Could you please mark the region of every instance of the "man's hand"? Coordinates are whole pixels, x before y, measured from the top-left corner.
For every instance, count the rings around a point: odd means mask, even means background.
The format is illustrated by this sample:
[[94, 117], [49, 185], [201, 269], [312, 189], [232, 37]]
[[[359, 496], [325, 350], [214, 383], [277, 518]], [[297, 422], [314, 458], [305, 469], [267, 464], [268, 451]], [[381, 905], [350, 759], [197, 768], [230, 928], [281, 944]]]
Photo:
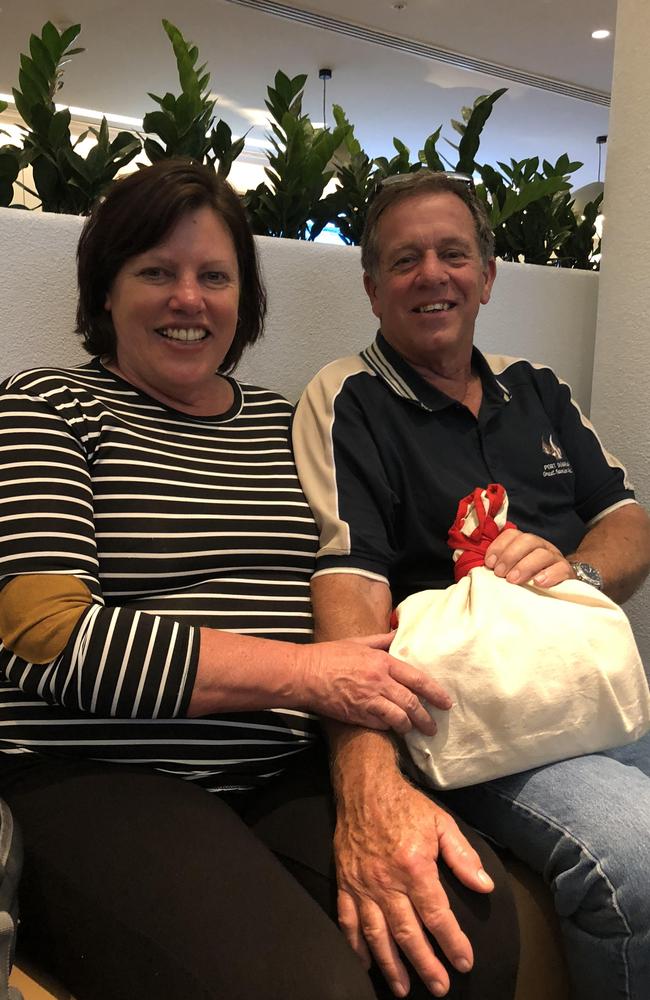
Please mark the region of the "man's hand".
[[381, 730], [392, 729], [403, 735], [415, 726], [427, 735], [434, 735], [435, 724], [421, 702], [421, 698], [443, 710], [451, 708], [451, 700], [438, 684], [421, 671], [389, 655], [387, 651], [393, 637], [392, 632], [367, 637], [319, 643], [299, 648], [300, 662], [303, 668], [296, 688], [294, 702], [331, 719]]
[[501, 577], [514, 584], [525, 584], [532, 580], [539, 588], [548, 588], [568, 579], [574, 579], [575, 575], [568, 561], [554, 545], [541, 537], [514, 529], [509, 529], [504, 531], [491, 543], [486, 552], [485, 563], [486, 567], [493, 570], [496, 576]]
[[444, 996], [449, 988], [449, 977], [424, 930], [428, 929], [450, 962], [461, 972], [469, 971], [473, 963], [473, 952], [469, 941], [459, 926], [439, 880], [438, 859], [442, 858], [462, 883], [479, 893], [491, 892], [494, 883], [483, 869], [480, 858], [461, 833], [452, 818], [395, 772], [386, 782], [379, 774], [373, 788], [381, 790], [378, 795], [363, 794], [358, 787], [348, 803], [340, 796], [335, 846], [339, 890], [338, 897], [339, 922], [350, 944], [367, 968], [372, 954], [396, 996], [405, 997], [409, 989], [409, 978], [398, 951], [402, 950], [434, 996]]

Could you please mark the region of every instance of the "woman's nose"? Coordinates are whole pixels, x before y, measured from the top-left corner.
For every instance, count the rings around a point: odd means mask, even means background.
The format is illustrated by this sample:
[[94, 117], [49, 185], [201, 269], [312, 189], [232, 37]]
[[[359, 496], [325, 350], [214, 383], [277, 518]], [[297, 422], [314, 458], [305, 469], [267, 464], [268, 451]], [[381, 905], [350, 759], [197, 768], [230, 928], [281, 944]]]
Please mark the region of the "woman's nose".
[[201, 309], [203, 305], [203, 296], [200, 284], [195, 277], [189, 276], [178, 277], [171, 291], [170, 300], [170, 306], [175, 309], [183, 311], [197, 311]]

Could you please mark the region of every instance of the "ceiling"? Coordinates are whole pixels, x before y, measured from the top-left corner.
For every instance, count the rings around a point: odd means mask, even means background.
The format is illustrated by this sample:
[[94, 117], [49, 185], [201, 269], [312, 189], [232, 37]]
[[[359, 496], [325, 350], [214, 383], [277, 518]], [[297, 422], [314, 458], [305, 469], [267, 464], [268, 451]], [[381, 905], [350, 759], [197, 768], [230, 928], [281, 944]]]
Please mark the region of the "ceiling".
[[[597, 135], [607, 134], [607, 97], [611, 84], [614, 37], [598, 42], [589, 37], [595, 28], [615, 28], [616, 0], [383, 0], [303, 0], [281, 3], [259, 0], [185, 0], [183, 7], [172, 0], [0, 0], [0, 93], [9, 93], [17, 81], [19, 53], [27, 49], [28, 37], [49, 19], [61, 25], [81, 22], [80, 44], [87, 49], [69, 62], [60, 99], [68, 104], [139, 118], [154, 107], [146, 92], [179, 91], [174, 56], [159, 21], [170, 18], [197, 47], [210, 72], [220, 114], [238, 135], [253, 126], [249, 138], [258, 145], [265, 133], [264, 91], [279, 67], [289, 74], [309, 73], [303, 106], [314, 122], [322, 120], [323, 91], [318, 68], [330, 67], [333, 75], [327, 86], [327, 104], [340, 103], [355, 126], [357, 137], [370, 155], [389, 155], [395, 135], [417, 153], [427, 135], [443, 124], [443, 135], [455, 140], [449, 121], [481, 94], [506, 85], [509, 92], [497, 103], [483, 134], [478, 160], [488, 161], [538, 155], [554, 161], [563, 151], [586, 165], [574, 178], [576, 186], [596, 178], [598, 158]], [[589, 101], [532, 86], [527, 75], [565, 82], [592, 93]], [[444, 50], [481, 60], [481, 72], [460, 68], [458, 59], [433, 50]]]

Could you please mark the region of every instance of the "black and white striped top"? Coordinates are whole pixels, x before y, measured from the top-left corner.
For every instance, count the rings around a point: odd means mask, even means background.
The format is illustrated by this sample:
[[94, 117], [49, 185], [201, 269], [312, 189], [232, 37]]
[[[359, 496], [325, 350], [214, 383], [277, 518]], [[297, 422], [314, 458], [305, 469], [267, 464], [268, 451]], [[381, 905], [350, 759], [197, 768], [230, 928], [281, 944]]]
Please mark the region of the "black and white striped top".
[[95, 360], [76, 369], [36, 369], [7, 379], [0, 400], [0, 582], [25, 574], [59, 574], [78, 577], [89, 588], [94, 602], [82, 615], [64, 651], [49, 664], [31, 665], [0, 646], [0, 751], [68, 755], [144, 764], [197, 781], [210, 790], [251, 788], [285, 768], [288, 758], [315, 739], [316, 720], [299, 711], [273, 710], [188, 720], [184, 717], [194, 683], [202, 625], [255, 636], [301, 642], [312, 639], [309, 588], [318, 534], [296, 476], [289, 440], [290, 404], [272, 392], [232, 381], [235, 399], [228, 413], [202, 419], [172, 410], [119, 379]]

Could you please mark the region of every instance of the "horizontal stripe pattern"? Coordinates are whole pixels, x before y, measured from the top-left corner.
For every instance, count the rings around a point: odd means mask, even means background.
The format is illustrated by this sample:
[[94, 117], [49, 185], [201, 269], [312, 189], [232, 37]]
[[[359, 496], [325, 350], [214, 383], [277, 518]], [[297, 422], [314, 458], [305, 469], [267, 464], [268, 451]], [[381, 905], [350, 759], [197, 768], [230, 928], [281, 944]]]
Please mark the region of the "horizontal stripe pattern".
[[194, 418], [162, 406], [112, 374], [96, 360], [76, 369], [39, 369], [7, 379], [0, 402], [0, 574], [3, 582], [19, 574], [75, 575], [89, 587], [94, 603], [83, 613], [64, 651], [48, 665], [29, 664], [0, 646], [0, 749], [146, 764], [194, 780], [211, 789], [253, 787], [283, 768], [290, 757], [313, 740], [318, 723], [306, 713], [273, 711], [197, 720], [184, 718], [194, 682], [202, 624], [242, 634], [300, 642], [312, 640], [309, 584], [317, 543], [317, 530], [297, 479], [289, 442], [290, 404], [272, 392], [232, 381], [236, 402], [221, 418]]

